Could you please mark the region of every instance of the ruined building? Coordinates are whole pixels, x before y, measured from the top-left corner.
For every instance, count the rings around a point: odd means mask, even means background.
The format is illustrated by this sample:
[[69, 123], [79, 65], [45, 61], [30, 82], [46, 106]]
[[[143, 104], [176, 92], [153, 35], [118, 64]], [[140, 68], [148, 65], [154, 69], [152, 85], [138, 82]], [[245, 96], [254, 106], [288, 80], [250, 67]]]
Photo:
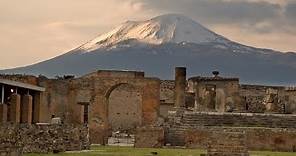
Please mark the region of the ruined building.
[[[185, 67], [177, 67], [175, 73], [175, 80], [161, 80], [157, 78], [145, 77], [144, 72], [130, 71], [118, 71], [102, 70], [77, 78], [71, 76], [55, 79], [51, 79], [41, 76], [37, 77], [21, 75], [0, 75], [0, 82], [1, 92], [0, 117], [2, 124], [11, 123], [24, 123], [28, 124], [51, 123], [55, 118], [59, 118], [63, 124], [88, 125], [91, 143], [100, 144], [107, 144], [108, 138], [112, 136], [112, 132], [123, 131], [130, 134], [141, 133], [144, 137], [136, 136], [136, 144], [140, 146], [144, 142], [151, 142], [152, 147], [167, 145], [205, 148], [209, 138], [218, 131], [240, 130], [246, 134], [248, 148], [256, 150], [273, 150], [290, 151], [296, 149], [296, 88], [269, 86], [244, 85], [239, 83], [239, 78], [228, 78], [220, 76], [218, 71], [213, 72], [213, 77], [192, 77], [187, 79]], [[154, 145], [152, 137], [157, 141]], [[150, 138], [145, 140], [146, 136]]]
[[[0, 83], [4, 89], [4, 97], [1, 105], [2, 109], [8, 107], [10, 111], [1, 111], [2, 122], [10, 121], [16, 123], [50, 123], [53, 117], [60, 117], [63, 123], [84, 124], [88, 124], [90, 131], [90, 138], [92, 143], [96, 143], [105, 144], [108, 137], [112, 131], [125, 130], [132, 130], [141, 125], [151, 124], [157, 121], [160, 99], [159, 101], [160, 91], [160, 80], [156, 78], [145, 78], [143, 72], [115, 71], [98, 71], [76, 79], [48, 79], [43, 77], [19, 76], [1, 76], [5, 81], [8, 79], [13, 80], [10, 84]], [[11, 88], [19, 91], [14, 93], [10, 92]], [[11, 118], [4, 118], [9, 115]], [[40, 90], [37, 86], [42, 86]], [[22, 82], [20, 86], [18, 81]], [[41, 96], [36, 96], [36, 94]]]

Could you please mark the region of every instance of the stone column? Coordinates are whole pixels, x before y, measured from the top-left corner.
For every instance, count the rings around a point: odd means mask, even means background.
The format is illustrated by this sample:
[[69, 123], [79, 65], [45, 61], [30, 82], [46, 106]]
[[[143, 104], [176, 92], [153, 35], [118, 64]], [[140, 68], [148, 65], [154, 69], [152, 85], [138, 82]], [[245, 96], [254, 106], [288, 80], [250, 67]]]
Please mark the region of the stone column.
[[20, 110], [21, 96], [18, 94], [15, 93], [11, 95], [10, 110], [10, 121], [14, 123], [20, 123]]
[[185, 102], [185, 97], [186, 81], [186, 68], [184, 67], [176, 67], [175, 70], [175, 107], [186, 107]]
[[38, 123], [41, 122], [41, 107], [42, 97], [42, 93], [40, 92], [36, 92], [34, 95], [33, 99], [34, 101], [33, 117], [33, 121], [34, 123]]
[[0, 103], [0, 124], [2, 122], [3, 123], [7, 122], [7, 113], [8, 109], [6, 104], [2, 103], [1, 105]]
[[31, 95], [25, 95], [22, 97], [21, 112], [21, 123], [26, 123], [31, 124], [32, 122], [32, 105], [33, 99]]
[[193, 84], [195, 95], [194, 99], [195, 97], [194, 110], [197, 111], [198, 111], [200, 106], [199, 99], [199, 88], [197, 83], [195, 81]]
[[5, 93], [5, 89], [3, 84], [1, 87], [1, 103], [4, 104]]

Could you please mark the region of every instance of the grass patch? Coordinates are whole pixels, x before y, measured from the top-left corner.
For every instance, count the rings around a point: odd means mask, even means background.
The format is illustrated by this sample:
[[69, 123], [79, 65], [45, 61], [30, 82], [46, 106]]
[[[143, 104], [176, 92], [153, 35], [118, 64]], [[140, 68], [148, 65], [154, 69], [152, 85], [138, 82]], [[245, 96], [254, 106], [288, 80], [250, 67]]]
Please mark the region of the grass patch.
[[[92, 146], [92, 151], [79, 153], [70, 153], [50, 154], [26, 154], [23, 156], [152, 156], [151, 152], [157, 152], [159, 156], [198, 156], [203, 153], [207, 152], [203, 150], [193, 149], [153, 149], [149, 148], [145, 149], [141, 149], [130, 147], [121, 147], [101, 146]], [[275, 152], [250, 152], [252, 156], [296, 156], [296, 153]]]

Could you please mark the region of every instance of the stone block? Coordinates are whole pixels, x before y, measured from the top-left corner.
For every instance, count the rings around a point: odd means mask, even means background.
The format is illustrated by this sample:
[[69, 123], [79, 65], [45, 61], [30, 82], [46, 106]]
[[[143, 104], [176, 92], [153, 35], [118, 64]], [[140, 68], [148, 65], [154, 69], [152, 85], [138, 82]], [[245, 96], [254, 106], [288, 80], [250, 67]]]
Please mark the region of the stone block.
[[135, 143], [135, 147], [138, 148], [160, 148], [164, 146], [164, 130], [163, 128], [149, 127], [141, 127], [143, 128], [139, 128], [136, 130]]

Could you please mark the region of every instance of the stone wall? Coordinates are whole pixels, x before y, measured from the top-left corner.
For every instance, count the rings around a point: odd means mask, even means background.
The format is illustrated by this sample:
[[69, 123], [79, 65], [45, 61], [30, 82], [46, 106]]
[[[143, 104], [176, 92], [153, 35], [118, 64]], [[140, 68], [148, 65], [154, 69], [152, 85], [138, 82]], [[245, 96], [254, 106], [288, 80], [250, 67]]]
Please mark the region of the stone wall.
[[0, 150], [4, 150], [8, 148], [20, 147], [24, 153], [47, 153], [57, 151], [76, 151], [88, 149], [90, 148], [89, 137], [88, 133], [88, 128], [84, 126], [72, 125], [51, 125], [47, 124], [39, 125], [33, 125], [23, 124], [19, 125], [11, 124], [4, 124], [0, 126]]
[[[279, 129], [276, 136], [283, 136], [283, 137], [287, 143], [291, 142], [290, 138], [291, 139], [295, 139], [292, 135], [296, 135], [295, 131], [296, 127], [296, 115], [265, 114], [238, 113], [218, 113], [196, 112], [171, 112], [169, 115], [169, 119], [168, 126], [166, 134], [166, 142], [174, 146], [184, 146], [192, 141], [186, 140], [186, 132], [193, 129], [198, 129], [201, 127], [224, 127], [233, 128], [240, 127], [253, 130], [251, 134], [252, 134], [254, 139], [262, 140], [264, 142], [262, 144], [269, 144], [269, 147], [264, 146], [262, 145], [258, 150], [266, 149], [274, 147], [273, 149], [277, 149], [277, 146], [271, 146], [272, 142], [268, 140], [269, 135], [261, 135], [260, 130], [261, 129], [271, 129], [271, 133], [273, 129]], [[207, 130], [203, 131], [198, 131], [194, 134], [198, 136], [199, 141], [197, 140], [200, 144], [201, 145], [207, 137]], [[287, 134], [285, 130], [286, 128], [291, 129], [291, 133]], [[289, 149], [292, 150], [292, 145], [289, 145]], [[280, 150], [288, 150], [281, 147]], [[260, 136], [264, 137], [260, 139]], [[270, 134], [269, 132], [265, 134]], [[252, 147], [253, 149], [256, 147]], [[264, 132], [261, 133], [264, 134]]]
[[241, 102], [242, 107], [246, 107], [244, 112], [257, 113], [262, 113], [266, 112], [273, 113], [296, 113], [296, 92], [295, 88], [284, 87], [280, 86], [270, 86], [250, 85], [240, 85], [240, 95], [242, 99], [242, 104]]
[[137, 89], [132, 86], [127, 84], [124, 84], [117, 87], [117, 88], [113, 90], [109, 97], [108, 113], [109, 117], [109, 121], [112, 128], [112, 131], [126, 131], [136, 129], [137, 125], [141, 125], [142, 118], [142, 112], [141, 108], [142, 104], [142, 98], [141, 94]]
[[207, 149], [207, 156], [249, 156], [248, 149], [246, 143], [246, 137], [245, 132], [241, 131], [225, 130], [222, 131], [212, 132], [209, 138]]
[[161, 80], [160, 83], [160, 108], [159, 112], [160, 117], [165, 118], [167, 118], [168, 114], [168, 111], [172, 111], [174, 108], [175, 90], [175, 81], [173, 80]]
[[[185, 137], [184, 136], [185, 142], [185, 146], [188, 148], [199, 148], [206, 149], [210, 138], [213, 138], [212, 133], [219, 134], [224, 131], [236, 131], [245, 133], [246, 140], [246, 145], [249, 150], [258, 151], [264, 150], [269, 151], [277, 151], [296, 152], [296, 129], [271, 128], [259, 128], [227, 127], [199, 127], [194, 129], [188, 129], [184, 131]], [[225, 135], [215, 135], [215, 140], [225, 141]]]
[[182, 116], [182, 124], [188, 126], [188, 127], [209, 126], [219, 126], [242, 127], [258, 127], [279, 128], [296, 128], [296, 115], [288, 114], [290, 115], [278, 114], [269, 114], [241, 113], [226, 113], [206, 112], [185, 112]]
[[189, 85], [189, 91], [195, 94], [195, 102], [196, 104], [195, 109], [199, 111], [220, 112], [228, 112], [239, 111], [242, 109], [240, 104], [241, 100], [239, 94], [239, 80], [235, 78], [229, 78], [213, 77], [209, 78], [203, 77], [192, 77], [194, 78], [190, 78], [188, 83]]

